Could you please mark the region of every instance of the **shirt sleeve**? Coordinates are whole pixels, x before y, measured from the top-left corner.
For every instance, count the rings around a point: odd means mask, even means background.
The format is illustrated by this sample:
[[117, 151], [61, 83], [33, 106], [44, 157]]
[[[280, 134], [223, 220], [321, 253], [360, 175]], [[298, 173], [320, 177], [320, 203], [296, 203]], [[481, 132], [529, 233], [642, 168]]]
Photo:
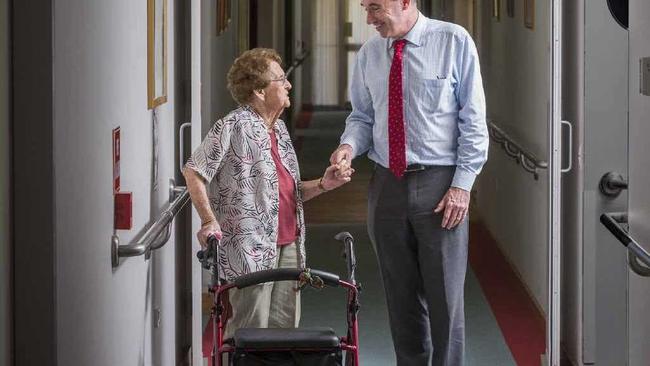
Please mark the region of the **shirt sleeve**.
[[374, 121], [374, 110], [370, 93], [365, 83], [364, 70], [362, 66], [362, 60], [364, 56], [362, 48], [356, 59], [349, 88], [352, 110], [351, 114], [347, 117], [345, 130], [341, 138], [340, 143], [352, 146], [354, 157], [358, 156], [366, 152], [370, 149], [372, 142], [372, 136]]
[[185, 165], [185, 167], [194, 170], [200, 175], [209, 183], [216, 175], [226, 153], [230, 147], [232, 131], [232, 119], [224, 118], [217, 121], [208, 132], [206, 136], [202, 142], [193, 153]]
[[459, 104], [459, 121], [458, 126], [459, 130], [456, 171], [451, 186], [470, 191], [478, 174], [487, 160], [489, 137], [486, 124], [485, 107], [485, 99], [477, 51], [473, 41], [467, 33], [462, 41], [461, 51], [458, 56], [459, 74], [459, 86], [457, 90], [457, 97]]

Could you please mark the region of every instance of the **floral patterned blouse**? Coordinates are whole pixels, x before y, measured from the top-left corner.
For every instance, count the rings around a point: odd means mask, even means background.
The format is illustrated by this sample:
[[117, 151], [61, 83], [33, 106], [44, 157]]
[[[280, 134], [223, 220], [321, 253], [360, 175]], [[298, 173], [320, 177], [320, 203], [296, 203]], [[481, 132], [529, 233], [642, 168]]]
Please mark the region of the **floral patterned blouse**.
[[[219, 259], [221, 276], [231, 280], [240, 275], [262, 270], [278, 268], [278, 248], [276, 244], [278, 234], [279, 186], [275, 163], [271, 154], [271, 140], [261, 117], [250, 106], [242, 106], [216, 122], [186, 164], [186, 167], [193, 169], [208, 182], [208, 193], [211, 207], [221, 227], [223, 235]], [[282, 163], [294, 179], [296, 186], [296, 210], [299, 235], [296, 244], [298, 251], [298, 264], [301, 269], [305, 267], [305, 230], [298, 161], [285, 125], [282, 120], [278, 120], [274, 128], [278, 141], [278, 149]]]

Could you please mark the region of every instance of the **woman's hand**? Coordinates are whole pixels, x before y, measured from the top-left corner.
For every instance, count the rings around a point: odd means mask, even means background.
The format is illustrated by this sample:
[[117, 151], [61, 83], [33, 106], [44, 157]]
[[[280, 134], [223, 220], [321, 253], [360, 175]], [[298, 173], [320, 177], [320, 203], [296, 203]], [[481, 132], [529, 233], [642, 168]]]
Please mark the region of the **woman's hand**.
[[324, 174], [321, 182], [324, 189], [328, 191], [335, 189], [347, 183], [351, 180], [351, 176], [356, 171], [348, 165], [348, 166], [344, 168], [340, 168], [340, 165], [330, 165], [326, 170]]
[[220, 226], [216, 220], [212, 220], [203, 224], [200, 229], [197, 233], [197, 237], [201, 246], [203, 249], [207, 248], [208, 244], [207, 242], [210, 235], [214, 235], [217, 239], [221, 239], [222, 235]]

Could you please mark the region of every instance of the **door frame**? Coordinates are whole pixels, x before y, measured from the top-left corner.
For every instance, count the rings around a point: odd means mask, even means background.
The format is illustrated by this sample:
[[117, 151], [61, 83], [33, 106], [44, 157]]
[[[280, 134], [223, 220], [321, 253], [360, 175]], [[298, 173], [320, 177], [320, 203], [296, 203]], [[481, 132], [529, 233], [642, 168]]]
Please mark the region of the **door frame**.
[[[202, 127], [201, 124], [202, 119], [201, 108], [201, 91], [202, 45], [201, 41], [202, 37], [202, 0], [191, 0], [190, 19], [190, 86], [191, 131], [191, 146], [192, 150], [200, 144]], [[192, 365], [203, 365], [202, 344], [202, 305], [201, 301], [202, 287], [202, 275], [200, 263], [196, 260], [191, 260], [191, 289], [190, 294], [191, 302], [191, 337], [192, 341], [191, 360]], [[195, 210], [191, 210], [191, 228], [197, 227], [196, 223], [201, 221]], [[196, 250], [194, 240], [191, 240], [187, 248], [193, 253]]]
[[550, 70], [551, 80], [549, 94], [549, 159], [549, 212], [548, 281], [548, 310], [546, 335], [547, 353], [547, 364], [554, 366], [560, 366], [560, 329], [561, 313], [560, 309], [561, 295], [561, 169], [562, 146], [561, 141], [561, 124], [562, 52], [561, 45], [562, 23], [562, 0], [551, 0], [550, 5], [551, 22], [550, 33], [551, 46], [550, 51]]
[[5, 228], [4, 232], [0, 232], [0, 303], [0, 349], [0, 364], [13, 364], [13, 315], [12, 311], [13, 299], [13, 282], [12, 275], [13, 267], [12, 258], [13, 244], [12, 221], [12, 133], [12, 65], [11, 44], [12, 40], [11, 23], [11, 0], [0, 0], [0, 56], [4, 59], [0, 61], [0, 74], [6, 81], [5, 85], [1, 87], [0, 97], [7, 98], [0, 103], [4, 103], [5, 110], [0, 113], [0, 132], [3, 136], [0, 140], [2, 160], [0, 164], [0, 176], [2, 180], [2, 187], [0, 193], [0, 227]]

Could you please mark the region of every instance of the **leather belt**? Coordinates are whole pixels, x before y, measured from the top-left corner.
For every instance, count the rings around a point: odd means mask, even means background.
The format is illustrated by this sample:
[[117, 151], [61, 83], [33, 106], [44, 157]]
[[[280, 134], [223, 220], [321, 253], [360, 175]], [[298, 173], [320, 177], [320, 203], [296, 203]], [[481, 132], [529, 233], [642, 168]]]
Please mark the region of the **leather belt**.
[[406, 167], [405, 173], [409, 173], [421, 171], [431, 168], [432, 166], [425, 165], [419, 164], [411, 164]]

